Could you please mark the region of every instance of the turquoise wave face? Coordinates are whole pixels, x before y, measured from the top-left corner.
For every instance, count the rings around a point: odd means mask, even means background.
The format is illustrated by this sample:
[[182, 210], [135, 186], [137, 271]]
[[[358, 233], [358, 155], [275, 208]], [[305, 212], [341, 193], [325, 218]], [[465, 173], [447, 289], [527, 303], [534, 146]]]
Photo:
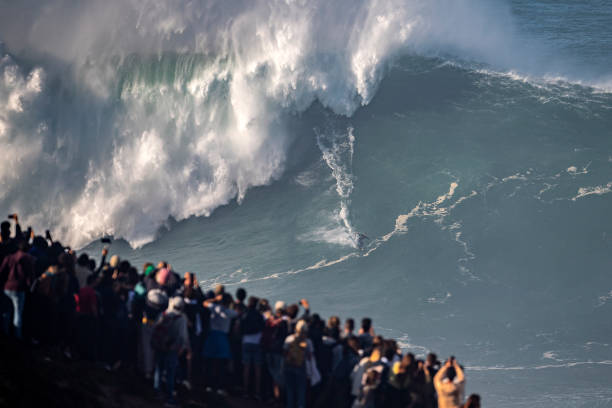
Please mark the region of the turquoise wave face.
[[[186, 13], [156, 3], [141, 16], [138, 34], [116, 25], [126, 46], [102, 29], [107, 44], [69, 43], [52, 35], [56, 49], [35, 30], [23, 38], [39, 38], [51, 56], [11, 41], [10, 25], [0, 23], [0, 38], [7, 41], [0, 62], [0, 137], [13, 173], [0, 170], [0, 208], [6, 213], [19, 208], [27, 221], [41, 228], [50, 223], [65, 240], [84, 244], [108, 232], [129, 241], [116, 240], [112, 250], [136, 264], [165, 259], [179, 271], [194, 271], [206, 289], [217, 282], [290, 303], [305, 296], [322, 316], [373, 317], [378, 333], [397, 338], [406, 350], [456, 355], [468, 369], [468, 392], [480, 392], [487, 404], [502, 407], [596, 406], [612, 402], [609, 315], [612, 302], [610, 207], [612, 196], [612, 122], [610, 5], [595, 1], [541, 1], [479, 2], [475, 4], [391, 1], [371, 3], [311, 2], [271, 9], [262, 3], [207, 3], [209, 9]], [[86, 11], [75, 7], [76, 21], [88, 21]], [[84, 249], [92, 254], [101, 250], [95, 242]], [[112, 3], [110, 10], [125, 11], [123, 3]], [[98, 54], [80, 54], [85, 44]]]

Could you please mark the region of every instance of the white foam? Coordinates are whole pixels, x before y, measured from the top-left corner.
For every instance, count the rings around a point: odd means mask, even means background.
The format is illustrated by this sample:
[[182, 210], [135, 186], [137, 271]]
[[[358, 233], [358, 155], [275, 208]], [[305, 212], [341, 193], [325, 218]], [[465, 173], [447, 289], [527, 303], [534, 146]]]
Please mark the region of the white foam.
[[609, 292], [603, 295], [598, 297], [597, 303], [597, 307], [600, 307], [606, 304], [611, 300], [612, 300], [612, 290], [609, 291]]
[[584, 187], [580, 187], [578, 190], [577, 195], [570, 199], [575, 202], [576, 200], [587, 196], [594, 195], [604, 195], [610, 193], [612, 190], [612, 181], [604, 185]]
[[[303, 111], [316, 99], [339, 114], [348, 115], [371, 100], [390, 62], [399, 55], [412, 52], [456, 54], [489, 62], [521, 61], [513, 55], [521, 50], [514, 38], [510, 7], [479, 0], [467, 4], [440, 0], [277, 1], [272, 7], [268, 1], [254, 0], [194, 2], [186, 0], [169, 3], [150, 0], [83, 2], [46, 1], [44, 9], [34, 0], [24, 0], [6, 5], [0, 18], [0, 35], [9, 51], [28, 57], [40, 66], [30, 71], [9, 60], [1, 45], [3, 87], [0, 91], [0, 138], [10, 135], [14, 143], [2, 145], [19, 174], [0, 173], [4, 193], [10, 191], [14, 201], [1, 200], [0, 208], [19, 207], [24, 222], [37, 228], [54, 227], [58, 237], [79, 246], [104, 233], [125, 238], [135, 247], [150, 241], [169, 216], [178, 219], [206, 215], [233, 199], [242, 200], [250, 187], [270, 183], [281, 175], [292, 135], [284, 126], [283, 115]], [[35, 184], [40, 187], [35, 200], [19, 186]], [[33, 132], [43, 122], [53, 123], [42, 135]], [[351, 229], [347, 205], [342, 208], [345, 227]], [[349, 195], [339, 176], [338, 189]], [[36, 105], [40, 96], [49, 103]]]
[[568, 167], [566, 171], [571, 175], [580, 175], [587, 174], [589, 173], [588, 168], [590, 167], [591, 163], [590, 161], [586, 166], [580, 169], [579, 170], [576, 166], [572, 166]]
[[426, 299], [426, 302], [432, 304], [445, 304], [452, 298], [452, 294], [448, 291], [445, 295], [441, 296], [433, 296]]
[[[340, 208], [335, 213], [336, 221], [329, 226], [319, 229], [310, 235], [319, 237], [317, 240], [328, 238], [327, 242], [344, 245], [348, 244], [354, 247], [358, 247], [358, 232], [355, 231], [351, 223], [350, 214], [351, 195], [354, 188], [352, 169], [352, 163], [354, 152], [355, 137], [351, 126], [344, 132], [338, 132], [334, 130], [323, 132], [317, 130], [317, 143], [321, 151], [323, 159], [331, 171], [335, 182], [335, 189], [339, 199]], [[337, 227], [339, 222], [341, 229]]]
[[558, 356], [556, 352], [554, 351], [547, 351], [542, 353], [542, 359], [545, 359], [557, 361], [560, 362], [565, 360], [563, 360], [558, 358]]
[[472, 371], [513, 371], [536, 370], [540, 370], [564, 368], [571, 368], [583, 366], [597, 365], [608, 366], [612, 365], [612, 360], [604, 360], [602, 361], [582, 361], [570, 362], [559, 364], [552, 364], [533, 366], [466, 366], [466, 369]]
[[300, 185], [307, 188], [312, 186], [316, 184], [317, 181], [315, 172], [311, 170], [306, 170], [297, 175], [294, 179], [295, 182]]

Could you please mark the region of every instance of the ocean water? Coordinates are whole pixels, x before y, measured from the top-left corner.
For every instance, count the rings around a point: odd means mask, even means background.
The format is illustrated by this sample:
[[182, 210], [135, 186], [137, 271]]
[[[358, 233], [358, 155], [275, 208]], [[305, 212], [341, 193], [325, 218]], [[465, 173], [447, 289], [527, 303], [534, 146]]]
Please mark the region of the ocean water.
[[[347, 1], [205, 1], [168, 3], [144, 0], [88, 2], [54, 0], [41, 5], [34, 1], [0, 2], [0, 138], [4, 162], [0, 169], [0, 211], [18, 211], [24, 223], [40, 230], [49, 225], [60, 239], [93, 253], [100, 251], [99, 236], [114, 235], [113, 251], [136, 262], [167, 260], [179, 271], [194, 271], [205, 288], [221, 282], [274, 300], [293, 302], [305, 296], [322, 316], [373, 317], [376, 332], [397, 338], [405, 349], [421, 354], [433, 349], [442, 357], [452, 354], [467, 367], [467, 391], [481, 393], [485, 407], [612, 407], [612, 3], [600, 0], [530, 1], [355, 0]], [[359, 247], [358, 233], [369, 236]]]

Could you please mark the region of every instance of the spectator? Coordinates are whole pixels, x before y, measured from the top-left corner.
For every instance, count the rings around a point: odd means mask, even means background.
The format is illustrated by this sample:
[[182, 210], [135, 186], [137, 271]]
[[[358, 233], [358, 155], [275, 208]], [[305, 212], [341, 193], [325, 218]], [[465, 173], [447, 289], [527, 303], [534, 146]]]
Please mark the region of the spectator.
[[372, 320], [369, 318], [363, 318], [361, 324], [361, 329], [360, 327], [358, 338], [362, 349], [367, 356], [373, 347], [374, 333], [372, 326]]
[[23, 240], [19, 240], [17, 246], [17, 251], [5, 257], [0, 266], [0, 282], [3, 283], [4, 294], [11, 300], [13, 308], [12, 319], [10, 319], [15, 329], [15, 335], [18, 339], [22, 339], [22, 319], [26, 292], [29, 288], [32, 282], [34, 273], [34, 258], [26, 253], [27, 247], [27, 243]]
[[143, 312], [143, 316], [140, 328], [140, 350], [139, 355], [141, 359], [141, 368], [145, 375], [145, 379], [150, 379], [153, 373], [154, 365], [154, 352], [151, 345], [151, 340], [153, 333], [153, 327], [160, 315], [168, 306], [168, 297], [163, 290], [158, 288], [148, 291], [146, 297], [145, 306]]
[[152, 339], [152, 345], [155, 350], [156, 365], [154, 379], [154, 388], [159, 391], [162, 373], [165, 372], [166, 386], [166, 400], [168, 405], [172, 406], [176, 406], [176, 402], [174, 398], [175, 377], [179, 355], [190, 349], [187, 325], [187, 320], [183, 312], [184, 304], [182, 297], [174, 297], [169, 300], [168, 309], [159, 318], [154, 327]]
[[231, 325], [232, 319], [236, 318], [238, 314], [229, 308], [233, 301], [231, 295], [224, 293], [220, 293], [212, 299], [204, 301], [204, 306], [210, 309], [211, 314], [210, 319], [210, 331], [204, 345], [204, 355], [209, 361], [207, 380], [209, 391], [214, 391], [223, 396], [227, 394], [224, 388], [226, 385], [226, 376], [227, 366], [231, 358], [231, 354], [228, 335]]
[[306, 399], [305, 401], [307, 382], [306, 365], [306, 361], [311, 358], [314, 353], [314, 348], [312, 343], [308, 336], [308, 326], [305, 320], [301, 320], [296, 323], [295, 329], [295, 333], [288, 336], [284, 343], [284, 376], [287, 404], [287, 408], [305, 408]]
[[266, 320], [261, 342], [263, 350], [265, 354], [266, 364], [269, 373], [272, 379], [273, 392], [273, 396], [276, 401], [280, 401], [280, 391], [283, 384], [283, 356], [284, 342], [289, 332], [288, 319], [285, 314], [285, 303], [279, 300], [275, 305], [275, 313]]
[[438, 398], [438, 404], [439, 408], [458, 408], [462, 406], [465, 386], [465, 380], [463, 370], [454, 357], [450, 357], [434, 377], [434, 383]]
[[77, 262], [75, 268], [75, 274], [79, 284], [79, 287], [82, 288], [87, 285], [87, 278], [92, 274], [92, 270], [89, 267], [89, 258], [87, 254], [83, 253], [78, 257]]
[[76, 349], [79, 355], [83, 358], [90, 361], [96, 361], [97, 357], [98, 321], [98, 295], [93, 287], [96, 282], [95, 276], [91, 273], [87, 279], [85, 286], [81, 288], [75, 297], [77, 318], [76, 329]]
[[241, 317], [240, 326], [242, 334], [242, 353], [243, 375], [243, 385], [246, 393], [249, 394], [252, 378], [250, 374], [253, 369], [254, 373], [254, 392], [257, 399], [261, 398], [261, 371], [263, 360], [263, 355], [260, 343], [265, 324], [263, 316], [257, 309], [259, 299], [251, 296], [248, 301], [248, 305], [246, 311]]

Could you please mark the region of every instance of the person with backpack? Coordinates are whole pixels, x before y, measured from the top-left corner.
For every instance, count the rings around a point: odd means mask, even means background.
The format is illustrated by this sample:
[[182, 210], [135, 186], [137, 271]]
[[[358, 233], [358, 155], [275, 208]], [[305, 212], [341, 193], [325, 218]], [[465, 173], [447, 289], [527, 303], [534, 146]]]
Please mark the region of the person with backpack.
[[139, 355], [141, 359], [141, 367], [146, 379], [151, 379], [154, 368], [154, 351], [151, 344], [151, 338], [153, 334], [153, 328], [160, 315], [168, 307], [168, 295], [161, 289], [158, 288], [147, 291], [146, 297], [140, 329], [140, 346]]
[[352, 385], [351, 386], [351, 394], [354, 399], [357, 403], [362, 394], [364, 383], [365, 375], [370, 368], [381, 366], [384, 364], [382, 360], [383, 352], [381, 345], [376, 345], [372, 350], [371, 354], [362, 358], [360, 362], [354, 368], [350, 377]]
[[295, 327], [295, 333], [287, 337], [284, 343], [284, 379], [286, 394], [287, 408], [305, 408], [306, 397], [307, 377], [306, 361], [312, 358], [314, 354], [314, 347], [312, 342], [308, 337], [308, 326], [305, 320], [299, 320]]
[[151, 344], [155, 352], [156, 364], [154, 378], [154, 389], [159, 390], [162, 373], [166, 372], [166, 395], [167, 405], [176, 405], [174, 398], [175, 375], [177, 368], [179, 355], [186, 351], [190, 351], [189, 337], [187, 327], [187, 318], [183, 312], [185, 304], [181, 297], [174, 297], [169, 300], [168, 308], [159, 318], [153, 328], [153, 333], [151, 339]]

